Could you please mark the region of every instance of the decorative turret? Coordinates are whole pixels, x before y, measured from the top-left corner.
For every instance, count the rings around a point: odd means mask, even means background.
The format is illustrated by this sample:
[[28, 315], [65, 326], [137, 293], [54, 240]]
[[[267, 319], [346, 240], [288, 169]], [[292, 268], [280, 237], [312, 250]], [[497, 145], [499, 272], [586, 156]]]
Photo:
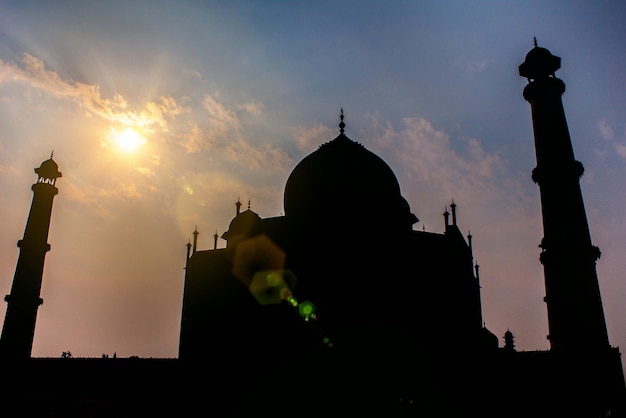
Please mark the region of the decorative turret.
[[507, 330], [504, 335], [504, 339], [505, 343], [504, 347], [506, 351], [512, 352], [516, 351], [515, 349], [514, 336], [512, 332], [508, 329]]
[[538, 47], [535, 39], [535, 46], [526, 56], [525, 62], [519, 66], [519, 74], [528, 79], [529, 83], [524, 89], [524, 97], [531, 106], [537, 166], [532, 172], [532, 179], [540, 188], [544, 236], [539, 246], [541, 250], [540, 260], [544, 268], [549, 330], [550, 350], [570, 351], [577, 349], [583, 350], [608, 348], [609, 344], [596, 271], [596, 261], [600, 256], [600, 250], [592, 244], [579, 181], [584, 171], [582, 164], [575, 159], [561, 98], [566, 85], [554, 75], [560, 67], [560, 58], [553, 55], [547, 49]]
[[5, 297], [7, 304], [7, 310], [0, 340], [0, 355], [5, 358], [26, 359], [31, 356], [35, 325], [38, 308], [44, 301], [40, 297], [45, 257], [46, 253], [50, 250], [50, 246], [47, 242], [54, 196], [59, 193], [55, 185], [56, 179], [62, 176], [52, 156], [33, 171], [38, 175], [37, 183], [32, 184], [33, 198], [23, 238], [17, 242], [20, 251], [10, 294]]
[[556, 56], [552, 55], [550, 51], [542, 47], [538, 47], [536, 38], [534, 38], [534, 48], [526, 55], [525, 60], [519, 67], [519, 72], [520, 76], [525, 77], [530, 81], [531, 80], [540, 79], [548, 77], [555, 77], [555, 72], [561, 67], [561, 58]]

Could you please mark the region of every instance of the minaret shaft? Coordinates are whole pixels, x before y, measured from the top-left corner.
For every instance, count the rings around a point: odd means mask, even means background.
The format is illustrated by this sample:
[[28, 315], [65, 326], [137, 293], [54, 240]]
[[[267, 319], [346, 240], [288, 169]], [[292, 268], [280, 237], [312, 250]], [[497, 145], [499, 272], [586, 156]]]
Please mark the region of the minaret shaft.
[[25, 359], [31, 356], [37, 314], [39, 306], [44, 302], [40, 297], [45, 259], [46, 253], [50, 250], [50, 246], [47, 242], [51, 217], [54, 196], [59, 192], [54, 185], [56, 178], [61, 176], [55, 163], [51, 159], [44, 162], [40, 168], [35, 170], [39, 176], [38, 181], [32, 186], [33, 198], [23, 237], [17, 244], [20, 250], [10, 294], [5, 297], [7, 308], [0, 341], [0, 354], [4, 358]]
[[565, 90], [565, 84], [553, 74], [560, 66], [560, 58], [553, 56], [544, 48], [535, 47], [526, 57], [526, 61], [520, 67], [520, 75], [529, 78], [529, 83], [524, 90], [524, 98], [530, 103], [531, 107], [537, 166], [532, 173], [533, 182], [539, 184], [544, 236], [540, 245], [542, 250], [540, 258], [544, 271], [550, 342], [551, 350], [568, 351], [575, 349], [604, 349], [609, 347], [609, 343], [596, 270], [596, 261], [600, 255], [599, 249], [592, 244], [579, 180], [584, 170], [582, 164], [575, 159], [561, 97]]

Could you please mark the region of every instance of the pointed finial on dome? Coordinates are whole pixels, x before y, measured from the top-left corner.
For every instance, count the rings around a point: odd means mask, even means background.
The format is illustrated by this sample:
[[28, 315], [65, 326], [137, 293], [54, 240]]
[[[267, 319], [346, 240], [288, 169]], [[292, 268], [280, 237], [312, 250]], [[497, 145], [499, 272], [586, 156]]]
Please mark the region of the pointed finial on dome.
[[537, 39], [538, 38], [534, 37], [533, 38], [534, 47], [537, 47], [538, 46]]
[[345, 123], [343, 122], [344, 118], [343, 108], [341, 108], [340, 120], [341, 120], [339, 125], [340, 129], [340, 133], [342, 134], [344, 133]]
[[55, 151], [51, 151], [50, 158], [51, 160], [53, 158], [54, 152]]

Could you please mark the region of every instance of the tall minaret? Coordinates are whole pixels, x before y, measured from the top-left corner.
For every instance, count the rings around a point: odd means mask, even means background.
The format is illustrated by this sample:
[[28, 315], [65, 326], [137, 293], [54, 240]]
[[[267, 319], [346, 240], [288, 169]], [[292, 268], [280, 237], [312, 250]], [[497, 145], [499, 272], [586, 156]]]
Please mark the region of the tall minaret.
[[535, 45], [526, 56], [524, 62], [519, 67], [519, 75], [528, 79], [528, 85], [524, 88], [523, 95], [531, 107], [537, 165], [532, 172], [532, 180], [539, 185], [540, 191], [544, 235], [540, 245], [541, 250], [540, 259], [544, 269], [546, 295], [544, 299], [547, 305], [550, 348], [554, 351], [564, 351], [604, 349], [609, 347], [608, 337], [596, 270], [596, 261], [600, 256], [600, 250], [592, 244], [579, 182], [584, 170], [583, 165], [575, 159], [561, 97], [565, 90], [565, 83], [554, 75], [560, 67], [561, 59], [551, 54], [547, 49], [538, 47], [535, 38]]
[[50, 250], [50, 246], [47, 242], [54, 196], [59, 192], [55, 185], [56, 179], [62, 176], [55, 161], [51, 158], [43, 162], [39, 168], [33, 169], [38, 176], [37, 182], [32, 185], [33, 198], [23, 238], [17, 244], [20, 250], [10, 294], [5, 297], [7, 304], [6, 314], [0, 340], [0, 354], [2, 358], [23, 359], [30, 359], [34, 335], [35, 325], [38, 308], [44, 301], [40, 297], [45, 255]]

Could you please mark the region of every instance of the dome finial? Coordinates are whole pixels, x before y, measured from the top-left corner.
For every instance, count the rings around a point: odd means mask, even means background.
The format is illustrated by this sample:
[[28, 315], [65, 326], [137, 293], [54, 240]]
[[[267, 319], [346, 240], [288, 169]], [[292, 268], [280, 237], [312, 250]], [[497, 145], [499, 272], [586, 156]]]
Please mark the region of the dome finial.
[[533, 38], [534, 47], [537, 47], [538, 46], [537, 39], [538, 38], [534, 37]]
[[341, 120], [339, 125], [340, 129], [340, 133], [342, 134], [344, 133], [345, 123], [343, 122], [344, 118], [343, 108], [341, 106], [341, 110], [340, 119]]

